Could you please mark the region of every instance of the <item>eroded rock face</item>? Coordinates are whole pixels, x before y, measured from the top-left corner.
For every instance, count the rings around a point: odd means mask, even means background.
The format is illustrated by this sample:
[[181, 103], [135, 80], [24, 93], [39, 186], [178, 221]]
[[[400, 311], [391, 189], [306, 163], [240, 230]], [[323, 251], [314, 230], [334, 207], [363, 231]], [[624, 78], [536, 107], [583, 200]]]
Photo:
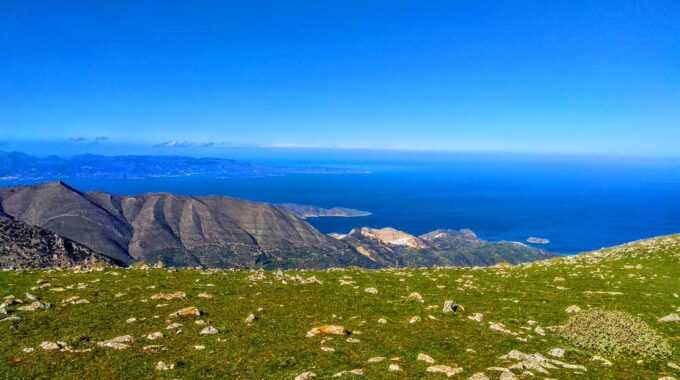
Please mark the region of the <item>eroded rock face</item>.
[[364, 237], [376, 240], [382, 243], [400, 246], [407, 246], [413, 248], [419, 249], [427, 247], [427, 244], [421, 239], [413, 235], [389, 227], [380, 229], [375, 229], [364, 227], [363, 228], [350, 232], [350, 235], [354, 235], [358, 234]]

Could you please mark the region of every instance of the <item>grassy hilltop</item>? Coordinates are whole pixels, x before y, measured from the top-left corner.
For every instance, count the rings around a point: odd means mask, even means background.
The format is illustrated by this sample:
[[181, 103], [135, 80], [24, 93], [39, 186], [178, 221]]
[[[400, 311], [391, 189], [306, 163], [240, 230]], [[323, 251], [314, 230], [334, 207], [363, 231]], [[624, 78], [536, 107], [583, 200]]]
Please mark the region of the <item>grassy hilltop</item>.
[[[296, 271], [238, 271], [183, 269], [108, 269], [92, 272], [45, 270], [0, 272], [0, 321], [0, 378], [266, 378], [299, 379], [332, 377], [377, 379], [422, 378], [465, 378], [469, 377], [499, 379], [532, 378], [680, 378], [680, 324], [672, 315], [680, 313], [680, 235], [651, 239], [581, 255], [513, 266], [480, 268]], [[349, 331], [351, 335], [328, 335], [312, 329], [325, 325], [338, 325]], [[193, 306], [202, 314], [171, 318], [173, 312]], [[443, 312], [445, 300], [461, 306], [454, 311]]]

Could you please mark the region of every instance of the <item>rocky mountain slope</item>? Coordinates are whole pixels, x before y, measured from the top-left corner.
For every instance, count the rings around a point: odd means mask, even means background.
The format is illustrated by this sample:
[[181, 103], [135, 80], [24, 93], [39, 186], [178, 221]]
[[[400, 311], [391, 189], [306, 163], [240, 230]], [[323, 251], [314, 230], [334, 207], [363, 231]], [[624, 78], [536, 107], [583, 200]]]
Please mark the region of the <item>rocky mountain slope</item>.
[[222, 197], [193, 197], [168, 194], [146, 194], [138, 196], [121, 196], [100, 192], [82, 193], [61, 182], [32, 186], [0, 188], [0, 202], [5, 213], [27, 223], [45, 228], [85, 245], [101, 254], [126, 264], [141, 260], [153, 262], [160, 260], [169, 265], [183, 266], [234, 267], [248, 266], [319, 267], [354, 265], [375, 267], [371, 261], [356, 253], [345, 244], [320, 233], [300, 218], [271, 205]]
[[98, 192], [81, 192], [61, 182], [38, 185], [0, 188], [0, 210], [14, 219], [58, 233], [124, 265], [139, 261], [155, 262], [160, 261], [172, 266], [314, 268], [340, 267], [353, 265], [367, 268], [415, 266], [431, 266], [490, 265], [500, 262], [516, 263], [547, 258], [549, 254], [518, 243], [490, 243], [479, 239], [470, 231], [438, 231], [418, 237], [393, 229], [357, 229], [343, 236], [321, 234], [301, 218], [275, 205], [214, 196], [197, 197], [158, 193], [124, 196]]
[[355, 229], [346, 235], [333, 234], [334, 237], [352, 246], [360, 253], [382, 266], [397, 267], [463, 266], [478, 266], [491, 265], [504, 262], [513, 264], [549, 258], [552, 254], [515, 242], [489, 242], [479, 239], [471, 230], [438, 230], [419, 236], [415, 236], [391, 228], [375, 229], [365, 228]]
[[0, 268], [34, 268], [71, 267], [75, 266], [90, 267], [110, 266], [117, 264], [110, 259], [100, 255], [85, 246], [47, 230], [18, 221], [13, 220], [5, 216], [0, 215]]

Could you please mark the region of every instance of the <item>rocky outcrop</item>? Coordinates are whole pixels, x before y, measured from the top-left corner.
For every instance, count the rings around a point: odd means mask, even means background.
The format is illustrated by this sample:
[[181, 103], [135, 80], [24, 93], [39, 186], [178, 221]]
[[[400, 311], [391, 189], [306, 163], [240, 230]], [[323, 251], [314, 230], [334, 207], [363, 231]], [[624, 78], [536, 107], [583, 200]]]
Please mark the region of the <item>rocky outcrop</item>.
[[457, 231], [451, 230], [437, 230], [417, 237], [391, 228], [375, 229], [361, 228], [352, 230], [348, 235], [331, 234], [331, 236], [350, 245], [358, 252], [367, 258], [382, 266], [393, 267], [461, 266], [479, 266], [492, 265], [503, 262], [514, 264], [518, 263], [538, 260], [553, 257], [550, 253], [515, 242], [488, 242], [478, 238], [472, 231], [465, 229]]
[[6, 216], [0, 216], [0, 268], [36, 268], [59, 267], [63, 268], [76, 266], [89, 267], [110, 266], [116, 263], [112, 260], [98, 254], [87, 247], [50, 231], [18, 221], [13, 220]]

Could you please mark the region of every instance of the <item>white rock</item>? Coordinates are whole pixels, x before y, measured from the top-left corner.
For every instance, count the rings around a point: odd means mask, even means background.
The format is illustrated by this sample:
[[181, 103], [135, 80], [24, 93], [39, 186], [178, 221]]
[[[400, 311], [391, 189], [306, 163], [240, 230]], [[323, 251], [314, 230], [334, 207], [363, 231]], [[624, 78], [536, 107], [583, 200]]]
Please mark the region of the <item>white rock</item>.
[[570, 314], [577, 313], [581, 312], [582, 310], [579, 306], [575, 305], [571, 305], [565, 309], [565, 312]]
[[315, 378], [316, 378], [316, 374], [313, 372], [304, 372], [295, 377], [295, 379], [293, 380], [311, 380]]
[[388, 370], [391, 372], [401, 372], [403, 371], [401, 367], [397, 364], [393, 363], [388, 366]]
[[157, 364], [156, 369], [160, 371], [166, 371], [174, 369], [175, 365], [174, 363], [166, 364], [165, 362], [161, 361], [160, 360]]
[[482, 313], [476, 313], [471, 316], [468, 316], [468, 319], [478, 322], [480, 322], [483, 320], [484, 316]]
[[450, 366], [444, 365], [435, 365], [427, 368], [426, 371], [430, 373], [439, 373], [444, 374], [448, 377], [452, 377], [457, 375], [461, 373], [463, 370], [462, 368], [455, 368]]
[[565, 350], [562, 348], [553, 348], [547, 353], [551, 356], [556, 357], [564, 357], [565, 353]]
[[160, 332], [152, 332], [146, 336], [146, 339], [151, 340], [156, 340], [164, 338], [164, 335]]
[[210, 335], [217, 334], [219, 331], [215, 328], [211, 326], [207, 326], [201, 330], [200, 335]]
[[676, 322], [680, 321], [680, 315], [673, 313], [658, 319], [659, 322]]
[[378, 294], [378, 290], [375, 288], [372, 287], [364, 289], [364, 292], [371, 294]]
[[432, 357], [428, 355], [423, 353], [419, 353], [416, 360], [421, 361], [431, 364], [435, 363], [435, 361]]

